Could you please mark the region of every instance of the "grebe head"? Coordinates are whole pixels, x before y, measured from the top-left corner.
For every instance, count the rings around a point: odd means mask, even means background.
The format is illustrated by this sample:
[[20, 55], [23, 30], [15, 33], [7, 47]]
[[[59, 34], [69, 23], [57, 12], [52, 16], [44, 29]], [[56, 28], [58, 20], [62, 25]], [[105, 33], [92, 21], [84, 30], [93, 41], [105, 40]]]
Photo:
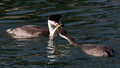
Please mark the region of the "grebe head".
[[[60, 21], [61, 15], [50, 15], [48, 19], [48, 24], [50, 35], [49, 36], [50, 38], [54, 38], [55, 35], [57, 31], [57, 28], [62, 27], [60, 24]], [[55, 26], [57, 27], [54, 27]]]
[[61, 15], [50, 15], [48, 19], [48, 23], [51, 23], [49, 24], [56, 26], [60, 26], [58, 25], [62, 23], [60, 21]]
[[75, 45], [76, 45], [73, 40], [68, 34], [66, 30], [62, 28], [61, 29], [60, 27], [58, 32], [61, 37], [68, 40], [70, 44]]

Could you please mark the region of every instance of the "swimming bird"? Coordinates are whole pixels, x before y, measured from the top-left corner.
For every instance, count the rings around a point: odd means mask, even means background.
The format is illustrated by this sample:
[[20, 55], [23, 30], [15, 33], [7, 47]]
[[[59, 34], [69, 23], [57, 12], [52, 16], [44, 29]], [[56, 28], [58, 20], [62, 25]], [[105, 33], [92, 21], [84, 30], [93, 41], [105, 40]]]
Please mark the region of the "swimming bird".
[[69, 43], [75, 46], [80, 47], [82, 51], [89, 55], [100, 57], [105, 56], [105, 57], [114, 55], [114, 50], [111, 48], [107, 46], [101, 45], [97, 44], [99, 45], [95, 44], [86, 44], [80, 45], [76, 44], [68, 34], [66, 30], [62, 28], [61, 29], [60, 27], [58, 32], [61, 37], [66, 39], [70, 42]]
[[[57, 23], [60, 23], [60, 20], [61, 16], [59, 15], [50, 15], [48, 19], [48, 27], [49, 29], [46, 28], [41, 26], [35, 25], [25, 25], [20, 27], [8, 29], [6, 31], [7, 33], [12, 35], [13, 38], [24, 38], [37, 37], [42, 36], [46, 37], [50, 37], [55, 36], [53, 34], [55, 33], [57, 28], [58, 28], [59, 28], [60, 25]], [[59, 26], [57, 27], [56, 28], [55, 30], [54, 26], [57, 26]]]

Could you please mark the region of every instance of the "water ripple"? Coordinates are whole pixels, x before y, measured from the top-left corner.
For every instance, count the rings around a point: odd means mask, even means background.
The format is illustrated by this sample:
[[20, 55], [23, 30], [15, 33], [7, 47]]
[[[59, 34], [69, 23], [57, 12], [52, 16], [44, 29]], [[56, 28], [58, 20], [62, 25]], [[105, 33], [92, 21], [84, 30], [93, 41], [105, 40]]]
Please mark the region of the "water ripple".
[[[118, 0], [71, 0], [67, 1], [63, 0], [54, 1], [42, 0], [1, 0], [0, 5], [0, 11], [1, 14], [0, 19], [0, 67], [3, 68], [28, 68], [26, 67], [35, 68], [39, 68], [43, 67], [48, 68], [55, 67], [62, 68], [60, 67], [71, 68], [81, 68], [79, 67], [87, 68], [91, 67], [92, 68], [116, 68], [114, 67], [119, 68], [120, 64], [119, 62], [120, 58], [119, 59], [120, 53], [120, 45], [120, 34], [120, 20], [119, 22], [120, 16], [120, 1]], [[48, 16], [53, 14], [58, 14], [62, 15], [62, 23], [67, 25], [63, 27], [67, 30], [68, 33], [74, 40], [77, 44], [86, 44], [90, 43], [95, 44], [102, 44], [108, 46], [109, 46], [115, 50], [115, 56], [106, 58], [100, 57], [95, 57], [87, 55], [78, 48], [71, 45], [70, 46], [68, 41], [59, 37], [59, 35], [55, 38], [54, 43], [47, 38], [43, 37], [36, 38], [22, 39], [14, 39], [9, 36], [5, 31], [9, 28], [14, 28], [18, 26], [33, 24], [48, 27], [47, 22]]]
[[6, 15], [14, 15], [25, 14], [35, 12], [37, 10], [20, 10], [22, 11], [18, 11], [10, 12], [6, 13]]
[[83, 10], [81, 9], [79, 10], [68, 10], [58, 11], [46, 13], [38, 15], [39, 16], [47, 16], [55, 14], [62, 14], [74, 12], [80, 12], [85, 10], [84, 8]]

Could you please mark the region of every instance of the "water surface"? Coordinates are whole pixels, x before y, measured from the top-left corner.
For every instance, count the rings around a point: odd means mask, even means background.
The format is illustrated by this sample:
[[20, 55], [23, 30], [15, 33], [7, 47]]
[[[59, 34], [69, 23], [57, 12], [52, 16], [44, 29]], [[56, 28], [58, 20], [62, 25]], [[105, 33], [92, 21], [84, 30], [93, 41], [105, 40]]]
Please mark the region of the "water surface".
[[[1, 0], [0, 3], [0, 67], [5, 68], [14, 68], [12, 67], [19, 68], [47, 68], [51, 67], [66, 68], [113, 68], [119, 68], [120, 66], [120, 14], [120, 1], [118, 0], [71, 0], [67, 1], [61, 0], [56, 0], [52, 1], [48, 0]], [[48, 38], [42, 37], [38, 38], [22, 39], [14, 39], [9, 36], [5, 31], [6, 29], [11, 28], [19, 27], [19, 26], [32, 24], [37, 25], [43, 26], [47, 28], [47, 22], [48, 16], [53, 14], [58, 14], [62, 15], [62, 23], [65, 24], [65, 28], [68, 32], [69, 34], [75, 41], [77, 43], [80, 45], [85, 44], [102, 44], [106, 46], [109, 46], [115, 50], [115, 56], [111, 57], [95, 57], [87, 55], [80, 50], [80, 49], [69, 44], [67, 40], [63, 39], [60, 36], [56, 37], [54, 43], [50, 42]]]

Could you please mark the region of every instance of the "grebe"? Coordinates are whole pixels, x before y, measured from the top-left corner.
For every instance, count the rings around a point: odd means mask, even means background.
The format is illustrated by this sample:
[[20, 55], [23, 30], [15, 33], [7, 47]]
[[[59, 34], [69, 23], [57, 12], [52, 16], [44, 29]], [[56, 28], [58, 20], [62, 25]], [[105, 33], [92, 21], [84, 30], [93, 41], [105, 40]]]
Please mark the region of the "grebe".
[[[60, 25], [57, 23], [60, 23], [60, 20], [61, 16], [59, 15], [51, 15], [50, 17], [49, 15], [48, 22], [49, 31], [48, 29], [41, 26], [35, 25], [27, 25], [16, 28], [8, 29], [5, 31], [10, 34], [11, 34], [13, 38], [24, 38], [37, 37], [42, 36], [46, 37], [50, 37], [55, 36], [52, 34], [54, 34], [56, 30], [58, 28], [59, 28]], [[59, 27], [55, 27], [57, 28], [55, 29], [54, 30], [54, 26], [57, 26]]]
[[90, 44], [85, 44], [81, 45], [81, 46], [75, 43], [71, 38], [66, 31], [67, 30], [62, 29], [64, 28], [59, 28], [59, 31], [58, 32], [61, 37], [66, 39], [70, 42], [69, 43], [75, 46], [80, 47], [82, 51], [89, 55], [101, 57], [103, 56], [107, 57], [105, 56], [112, 56], [114, 53], [113, 49], [110, 48], [110, 47], [102, 45]]

